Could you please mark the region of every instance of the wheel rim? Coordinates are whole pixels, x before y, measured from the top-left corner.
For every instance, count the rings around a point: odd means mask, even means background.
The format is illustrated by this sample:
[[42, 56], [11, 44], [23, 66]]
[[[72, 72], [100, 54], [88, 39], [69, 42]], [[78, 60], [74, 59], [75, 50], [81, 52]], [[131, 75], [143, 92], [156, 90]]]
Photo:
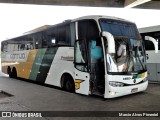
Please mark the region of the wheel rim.
[[66, 90], [68, 91], [72, 91], [73, 87], [73, 86], [72, 82], [68, 80], [66, 83]]

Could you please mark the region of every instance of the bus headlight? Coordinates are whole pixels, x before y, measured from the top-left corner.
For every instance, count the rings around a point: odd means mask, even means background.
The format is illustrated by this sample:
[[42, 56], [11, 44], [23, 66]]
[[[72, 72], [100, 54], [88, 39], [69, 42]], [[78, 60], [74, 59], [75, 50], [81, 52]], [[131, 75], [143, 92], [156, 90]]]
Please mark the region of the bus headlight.
[[109, 85], [113, 86], [114, 87], [123, 87], [124, 85], [124, 83], [112, 81], [109, 81]]

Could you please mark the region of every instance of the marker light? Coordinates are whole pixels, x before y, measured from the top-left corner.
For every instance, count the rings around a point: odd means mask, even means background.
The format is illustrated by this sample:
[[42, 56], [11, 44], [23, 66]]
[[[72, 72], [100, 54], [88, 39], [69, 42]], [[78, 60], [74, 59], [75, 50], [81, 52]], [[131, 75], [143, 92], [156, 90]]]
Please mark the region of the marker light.
[[109, 94], [113, 96], [116, 94], [115, 92], [111, 91], [109, 91]]

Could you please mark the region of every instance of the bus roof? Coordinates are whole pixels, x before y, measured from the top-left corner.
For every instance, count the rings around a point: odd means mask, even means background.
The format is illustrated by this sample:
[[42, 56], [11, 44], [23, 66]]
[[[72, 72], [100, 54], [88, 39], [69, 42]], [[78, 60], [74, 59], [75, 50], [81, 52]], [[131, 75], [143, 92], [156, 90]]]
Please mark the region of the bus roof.
[[[104, 18], [114, 20], [118, 20], [126, 22], [133, 23], [133, 24], [135, 23], [121, 18], [110, 16], [95, 15], [88, 15], [90, 16], [85, 16], [81, 17], [71, 20], [64, 20], [63, 22], [56, 24], [52, 25], [48, 25], [47, 28], [45, 25], [45, 29], [39, 29], [36, 31], [35, 29], [33, 33], [33, 30], [31, 33], [30, 31], [22, 35], [12, 38], [6, 39], [8, 40], [4, 40], [2, 41], [7, 41], [13, 39], [15, 39], [25, 36], [36, 33], [44, 31], [51, 28], [51, 29], [56, 26], [66, 24], [71, 22], [80, 21], [78, 20], [92, 19], [98, 21], [99, 18]], [[43, 25], [42, 27], [44, 27]]]
[[90, 16], [85, 16], [77, 18], [72, 20], [72, 22], [80, 20], [81, 20], [85, 19], [83, 20], [87, 19], [91, 19], [98, 20], [100, 18], [104, 18], [109, 19], [118, 20], [126, 22], [134, 23], [134, 22], [120, 18], [112, 16], [108, 16], [98, 15], [88, 15]]
[[160, 31], [160, 25], [156, 25], [158, 26], [153, 26], [141, 28], [139, 28], [139, 32], [142, 33], [146, 33], [153, 32]]

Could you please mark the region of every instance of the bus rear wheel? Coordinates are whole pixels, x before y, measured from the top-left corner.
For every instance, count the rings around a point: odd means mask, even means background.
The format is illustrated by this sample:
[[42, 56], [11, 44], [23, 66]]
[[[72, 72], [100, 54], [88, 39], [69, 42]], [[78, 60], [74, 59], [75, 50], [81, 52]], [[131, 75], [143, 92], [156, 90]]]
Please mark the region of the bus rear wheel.
[[17, 78], [17, 72], [15, 66], [12, 70], [11, 74], [11, 78]]
[[63, 87], [65, 91], [66, 89], [66, 91], [74, 93], [75, 91], [75, 86], [73, 78], [69, 75], [63, 75], [62, 79], [63, 81]]

